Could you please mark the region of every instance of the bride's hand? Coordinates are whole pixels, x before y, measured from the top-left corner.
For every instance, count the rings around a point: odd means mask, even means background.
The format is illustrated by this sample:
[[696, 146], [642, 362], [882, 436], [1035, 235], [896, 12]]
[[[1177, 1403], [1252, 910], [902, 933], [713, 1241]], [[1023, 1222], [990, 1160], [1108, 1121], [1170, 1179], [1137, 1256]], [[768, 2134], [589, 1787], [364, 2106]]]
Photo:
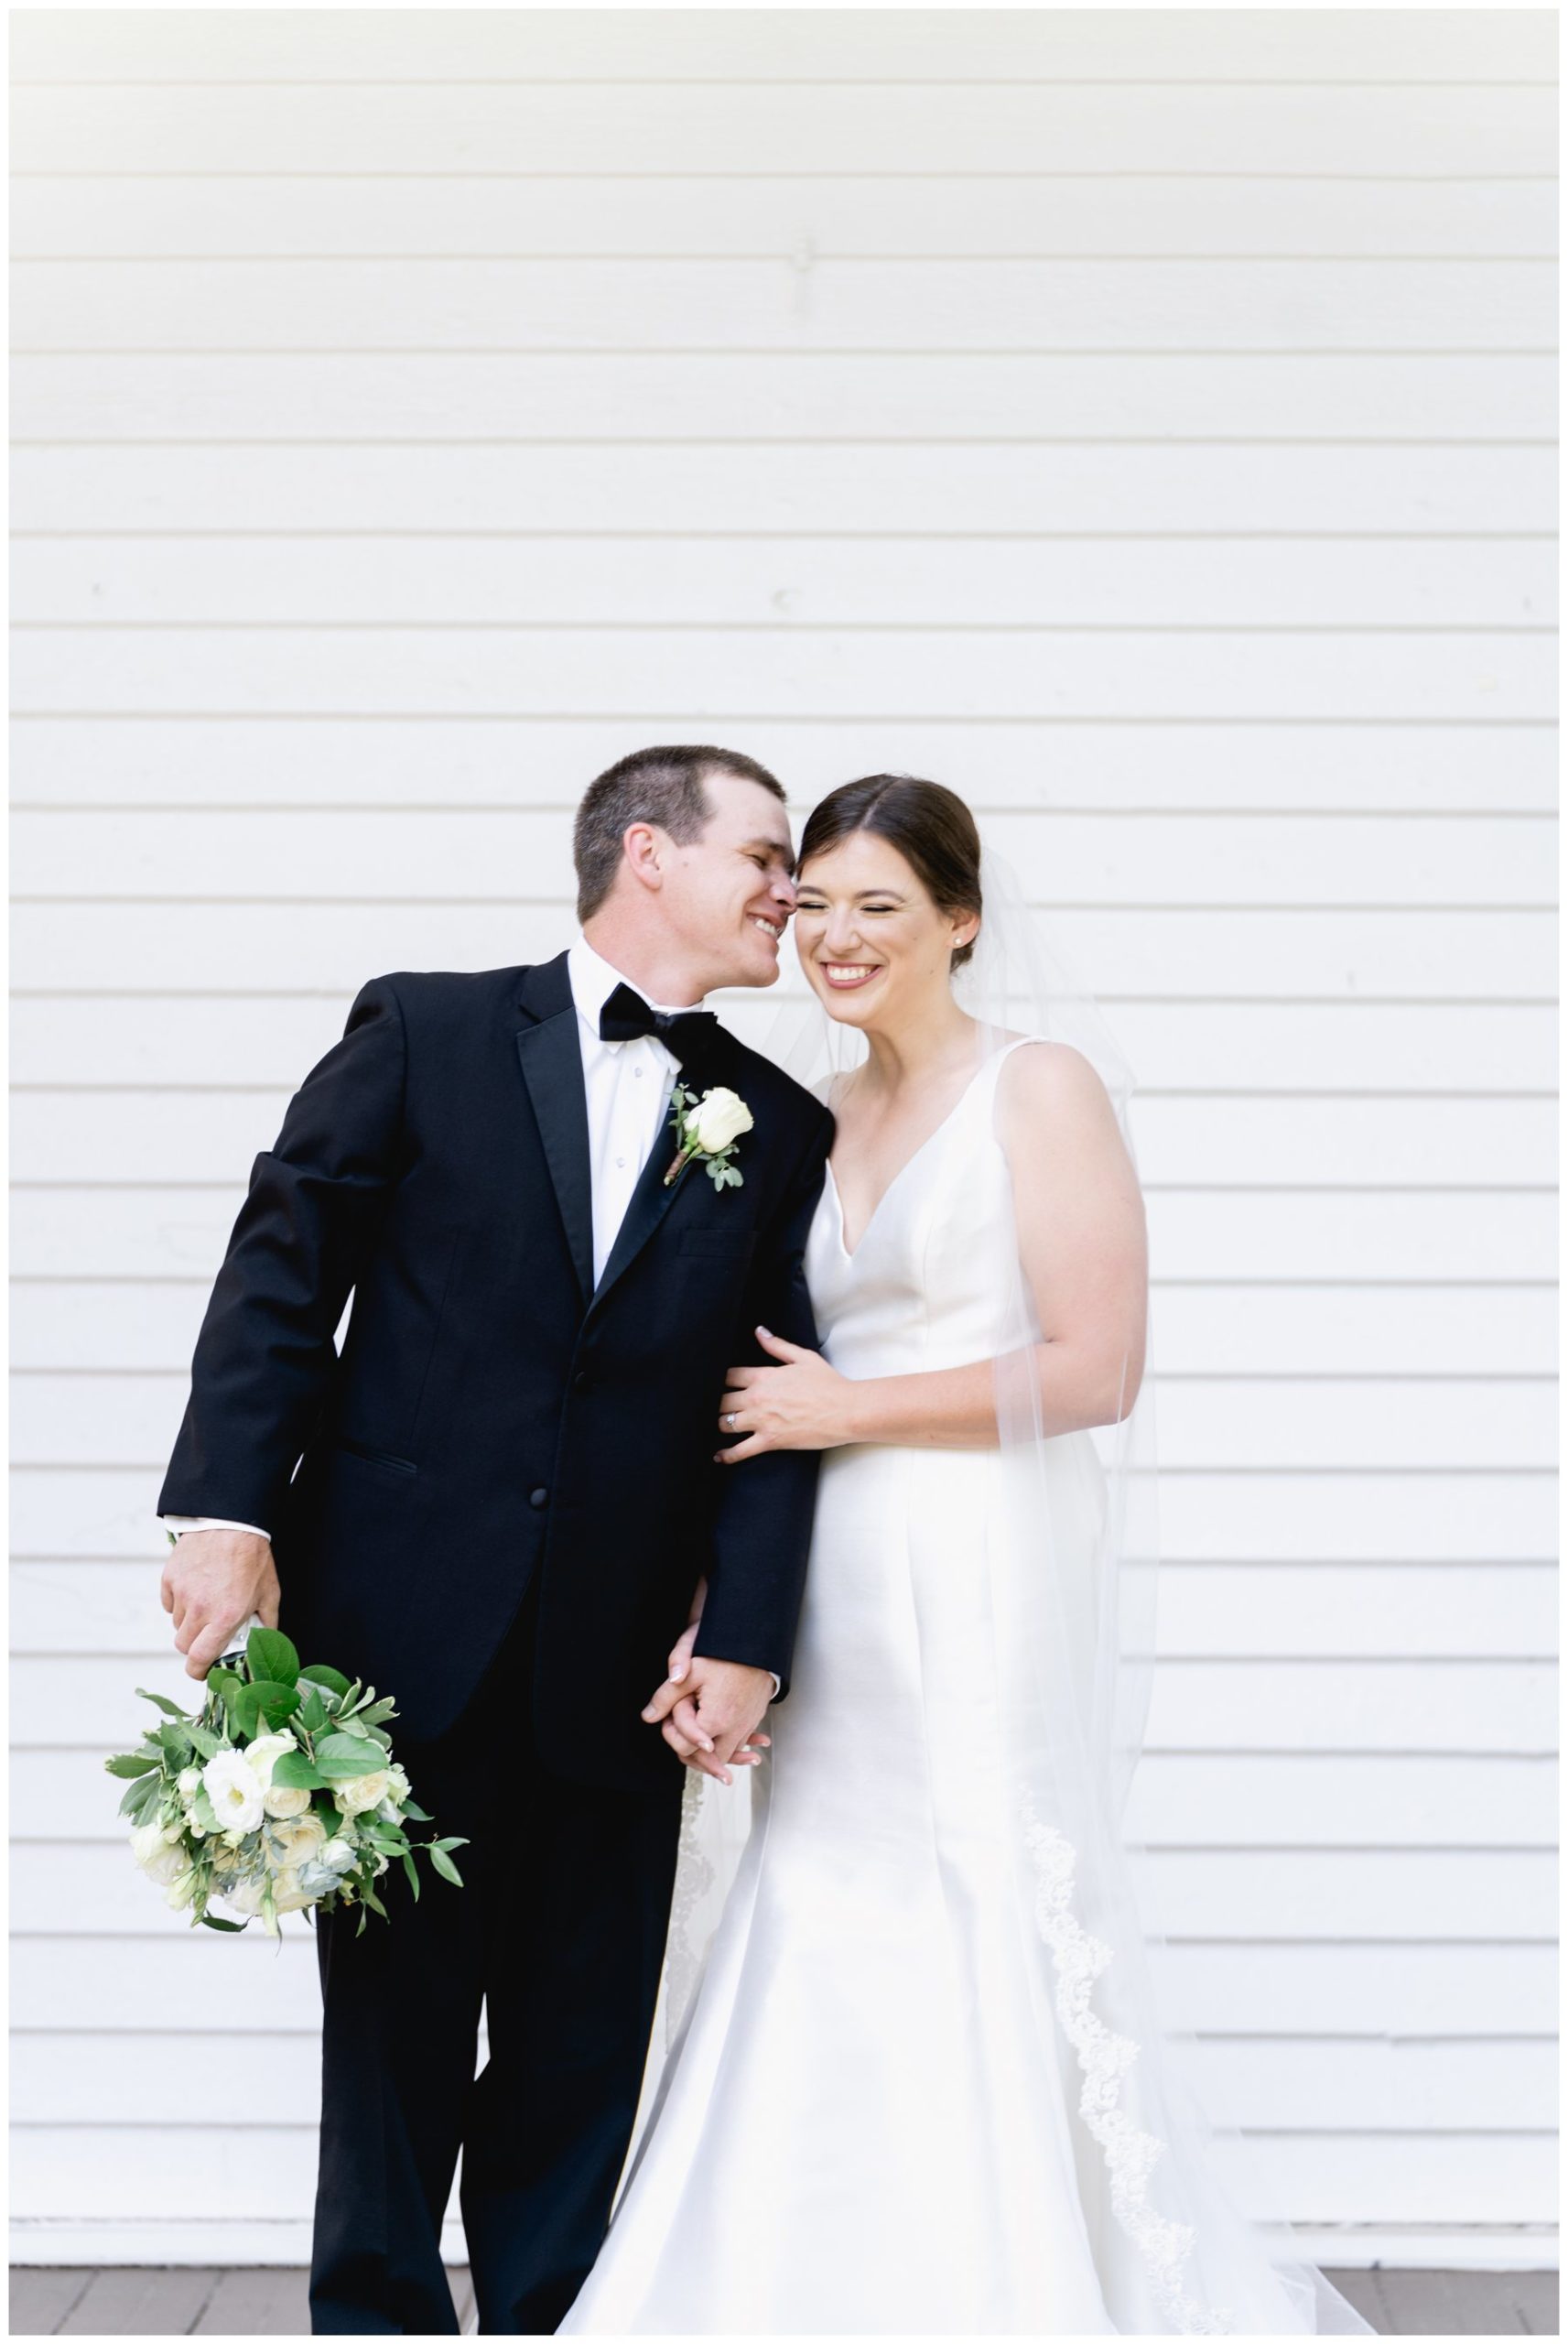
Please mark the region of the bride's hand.
[[739, 1366], [729, 1371], [718, 1426], [723, 1434], [737, 1436], [733, 1445], [718, 1452], [716, 1460], [728, 1466], [775, 1449], [827, 1449], [854, 1438], [848, 1426], [850, 1382], [830, 1367], [818, 1352], [786, 1341], [760, 1326], [755, 1331], [759, 1344], [779, 1364], [768, 1367]]

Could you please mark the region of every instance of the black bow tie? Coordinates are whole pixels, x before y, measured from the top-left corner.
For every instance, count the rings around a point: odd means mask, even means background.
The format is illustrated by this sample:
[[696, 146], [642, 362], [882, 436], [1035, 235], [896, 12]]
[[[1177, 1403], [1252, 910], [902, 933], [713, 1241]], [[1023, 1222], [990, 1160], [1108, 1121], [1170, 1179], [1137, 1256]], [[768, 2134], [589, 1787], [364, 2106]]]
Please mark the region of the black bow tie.
[[621, 982], [611, 993], [601, 1011], [599, 1031], [604, 1041], [622, 1041], [647, 1035], [658, 1039], [683, 1066], [708, 1051], [719, 1028], [715, 1014], [708, 1011], [657, 1012], [630, 986]]

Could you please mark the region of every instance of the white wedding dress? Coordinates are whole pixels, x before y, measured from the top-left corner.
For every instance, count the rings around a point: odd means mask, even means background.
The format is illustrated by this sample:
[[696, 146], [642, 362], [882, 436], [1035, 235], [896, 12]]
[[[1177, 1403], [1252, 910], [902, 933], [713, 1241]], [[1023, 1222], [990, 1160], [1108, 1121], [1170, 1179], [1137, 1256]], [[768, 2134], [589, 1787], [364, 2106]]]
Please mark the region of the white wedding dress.
[[[1048, 1959], [1017, 1869], [1019, 1821], [1007, 1797], [994, 1678], [989, 1542], [1007, 1535], [995, 1452], [850, 1445], [826, 1454], [790, 1696], [770, 1720], [773, 1752], [754, 1778], [755, 1820], [685, 2026], [665, 2067], [604, 2248], [564, 2333], [1157, 2333], [1221, 2325], [1173, 2302], [1170, 2229], [1151, 2215], [1141, 2248], [1110, 2210], [1106, 2167], [1116, 2160], [1072, 2115], [1083, 2080], [1072, 2046], [1041, 2035], [1037, 1980]], [[1018, 1340], [1003, 1318], [1012, 1286], [1007, 1164], [991, 1128], [1000, 1051], [891, 1185], [850, 1255], [831, 1172], [811, 1230], [806, 1268], [825, 1355], [849, 1378], [934, 1370], [989, 1358]], [[1058, 1537], [1079, 1508], [1082, 1537], [1093, 1539], [1103, 1485], [1089, 1434], [1051, 1441]]]

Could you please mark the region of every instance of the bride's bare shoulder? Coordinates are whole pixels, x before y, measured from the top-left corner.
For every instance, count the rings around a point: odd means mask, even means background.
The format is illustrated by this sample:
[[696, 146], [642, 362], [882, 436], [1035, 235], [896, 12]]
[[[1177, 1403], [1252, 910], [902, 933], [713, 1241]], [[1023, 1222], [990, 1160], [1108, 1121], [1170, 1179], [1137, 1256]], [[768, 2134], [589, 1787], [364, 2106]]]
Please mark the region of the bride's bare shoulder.
[[1116, 1124], [1115, 1111], [1103, 1080], [1088, 1058], [1072, 1044], [1036, 1037], [1022, 1037], [1021, 1046], [1011, 1049], [1000, 1073], [997, 1098], [999, 1114], [1006, 1125], [1022, 1136], [1050, 1132], [1059, 1136], [1065, 1127], [1098, 1132]]

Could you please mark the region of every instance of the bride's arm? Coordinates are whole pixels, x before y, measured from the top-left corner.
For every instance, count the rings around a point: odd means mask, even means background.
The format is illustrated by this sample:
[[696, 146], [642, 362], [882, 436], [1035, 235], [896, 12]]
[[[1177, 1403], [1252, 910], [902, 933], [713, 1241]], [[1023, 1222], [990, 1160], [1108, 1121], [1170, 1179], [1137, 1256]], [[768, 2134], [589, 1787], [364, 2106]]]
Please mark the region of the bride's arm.
[[[1014, 1207], [1021, 1257], [1043, 1340], [1031, 1348], [1019, 1384], [1020, 1404], [1049, 1436], [1116, 1421], [1131, 1408], [1142, 1373], [1147, 1304], [1147, 1242], [1142, 1198], [1108, 1096], [1087, 1060], [1067, 1046], [1049, 1044], [1013, 1052], [998, 1084], [999, 1131], [1013, 1173]], [[821, 1358], [758, 1331], [777, 1367], [733, 1370], [720, 1410], [720, 1430], [741, 1436], [720, 1456], [734, 1463], [775, 1448], [829, 1448], [859, 1442], [979, 1449], [998, 1445], [997, 1362], [876, 1379], [849, 1380]]]

